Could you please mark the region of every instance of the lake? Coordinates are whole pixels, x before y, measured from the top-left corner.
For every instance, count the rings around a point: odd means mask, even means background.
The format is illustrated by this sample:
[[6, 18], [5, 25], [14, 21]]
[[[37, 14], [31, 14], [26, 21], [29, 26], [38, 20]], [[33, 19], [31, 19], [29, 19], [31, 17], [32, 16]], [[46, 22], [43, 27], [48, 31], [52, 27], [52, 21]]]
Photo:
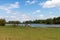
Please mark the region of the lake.
[[[29, 24], [29, 26], [34, 27], [60, 27], [60, 24]], [[19, 24], [19, 26], [25, 26], [25, 24]], [[5, 24], [8, 25], [13, 25], [11, 24]]]
[[31, 24], [32, 27], [60, 27], [60, 24]]

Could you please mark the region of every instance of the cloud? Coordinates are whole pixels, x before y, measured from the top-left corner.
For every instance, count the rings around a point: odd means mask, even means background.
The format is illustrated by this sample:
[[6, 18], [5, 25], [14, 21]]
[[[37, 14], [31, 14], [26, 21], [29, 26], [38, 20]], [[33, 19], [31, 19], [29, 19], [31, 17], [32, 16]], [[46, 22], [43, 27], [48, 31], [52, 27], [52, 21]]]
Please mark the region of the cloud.
[[43, 19], [44, 20], [50, 18], [58, 17], [60, 16], [54, 15], [49, 15], [47, 16], [43, 14], [41, 14], [35, 17], [38, 19]]
[[20, 17], [21, 21], [25, 21], [32, 20], [30, 15], [26, 14], [22, 14]]
[[8, 18], [10, 20], [18, 20], [22, 22], [24, 21], [33, 20], [31, 16], [27, 14], [23, 14], [19, 15], [15, 15], [7, 16], [5, 17]]
[[15, 16], [16, 15], [12, 15], [10, 16], [5, 16], [4, 18], [8, 20], [6, 21], [10, 21], [13, 20], [14, 21], [19, 20], [20, 21], [19, 17]]
[[2, 16], [0, 16], [0, 18], [5, 18]]
[[19, 8], [19, 2], [15, 2], [14, 4], [9, 4], [11, 5], [7, 8], [11, 9], [14, 8]]
[[10, 13], [12, 11], [10, 10], [6, 7], [4, 6], [0, 6], [0, 10], [2, 10], [6, 12], [6, 13]]
[[46, 16], [42, 14], [41, 14], [37, 16], [37, 19], [46, 19]]
[[12, 9], [19, 8], [19, 2], [15, 2], [14, 4], [4, 5], [6, 6], [0, 6], [0, 10], [2, 10], [6, 12], [7, 13], [14, 13], [12, 10]]
[[7, 16], [9, 15], [4, 16], [0, 16], [0, 18], [4, 18], [8, 20], [18, 20], [19, 19], [18, 16], [18, 12], [17, 12], [11, 9], [19, 8], [20, 4], [19, 6], [19, 2], [17, 2], [10, 4], [6, 5], [2, 5], [2, 7], [0, 4], [0, 10], [1, 10], [6, 13], [9, 14], [13, 14], [11, 15]]
[[49, 15], [55, 14], [53, 12], [49, 12]]
[[11, 16], [11, 18], [16, 18], [16, 16]]
[[38, 1], [36, 0], [31, 0], [33, 1], [27, 0], [26, 3], [26, 5], [28, 5], [34, 4]]
[[37, 13], [42, 12], [40, 10], [36, 10]]
[[36, 11], [32, 13], [35, 14], [42, 12], [41, 11], [41, 10], [36, 10]]
[[46, 18], [51, 18], [58, 17], [60, 16], [52, 15], [48, 15], [50, 16]]
[[58, 0], [47, 0], [47, 1], [41, 4], [40, 5], [44, 8], [51, 8], [56, 7], [60, 7], [60, 0], [56, 1]]

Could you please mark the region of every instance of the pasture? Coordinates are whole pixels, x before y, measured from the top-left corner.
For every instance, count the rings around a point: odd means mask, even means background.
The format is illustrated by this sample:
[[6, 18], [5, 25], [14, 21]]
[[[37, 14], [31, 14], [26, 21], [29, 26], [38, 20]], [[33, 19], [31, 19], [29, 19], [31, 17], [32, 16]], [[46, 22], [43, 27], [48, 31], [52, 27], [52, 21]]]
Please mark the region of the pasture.
[[60, 40], [60, 28], [44, 28], [32, 27], [16, 27], [8, 26], [10, 27], [6, 26], [0, 26], [0, 40]]

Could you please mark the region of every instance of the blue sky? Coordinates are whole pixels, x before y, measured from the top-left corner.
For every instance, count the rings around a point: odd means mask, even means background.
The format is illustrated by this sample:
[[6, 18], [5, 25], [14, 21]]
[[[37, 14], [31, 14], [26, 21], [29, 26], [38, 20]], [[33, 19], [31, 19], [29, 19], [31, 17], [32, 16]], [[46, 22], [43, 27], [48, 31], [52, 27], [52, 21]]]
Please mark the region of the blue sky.
[[30, 20], [43, 19], [51, 18], [60, 16], [60, 0], [56, 1], [58, 0], [0, 0], [0, 18], [5, 18], [8, 22], [10, 20], [14, 20], [25, 21]]

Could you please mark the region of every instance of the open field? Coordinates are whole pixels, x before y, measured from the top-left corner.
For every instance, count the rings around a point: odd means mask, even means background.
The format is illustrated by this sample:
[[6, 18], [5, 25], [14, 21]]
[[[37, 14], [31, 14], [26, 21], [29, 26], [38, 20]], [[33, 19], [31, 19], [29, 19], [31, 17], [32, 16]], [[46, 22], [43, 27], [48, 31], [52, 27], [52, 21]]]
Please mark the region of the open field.
[[15, 28], [11, 26], [12, 27], [4, 27], [6, 26], [2, 27], [1, 25], [0, 30], [0, 40], [60, 40], [60, 28], [37, 28], [25, 27], [15, 27]]

